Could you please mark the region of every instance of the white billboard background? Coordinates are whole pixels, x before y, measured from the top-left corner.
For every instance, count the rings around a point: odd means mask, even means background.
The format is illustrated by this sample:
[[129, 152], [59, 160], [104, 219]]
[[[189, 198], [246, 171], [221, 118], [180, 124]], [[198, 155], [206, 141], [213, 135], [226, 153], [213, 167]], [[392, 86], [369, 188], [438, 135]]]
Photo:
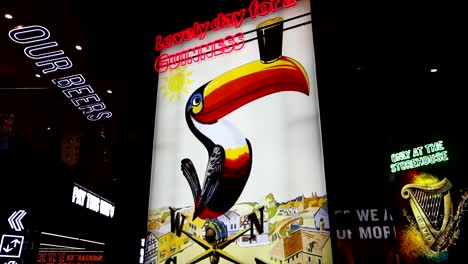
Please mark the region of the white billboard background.
[[[300, 62], [306, 71], [310, 82], [310, 96], [295, 92], [283, 92], [270, 95], [259, 99], [246, 105], [224, 117], [236, 126], [252, 144], [253, 164], [249, 179], [237, 203], [262, 201], [267, 194], [272, 193], [278, 202], [287, 201], [303, 194], [310, 197], [313, 192], [320, 196], [326, 195], [319, 113], [312, 31], [310, 23], [283, 32], [283, 54]], [[185, 69], [181, 68], [175, 69], [185, 75], [185, 81], [182, 86], [188, 90], [184, 92], [182, 88], [177, 91], [166, 90], [170, 76], [170, 71], [159, 74], [153, 154], [149, 209], [157, 209], [163, 207], [182, 207], [193, 206], [193, 197], [189, 186], [180, 168], [182, 158], [188, 158], [192, 160], [202, 184], [208, 159], [208, 154], [204, 146], [190, 131], [185, 120], [185, 110], [186, 102], [193, 91], [207, 82], [232, 69], [255, 60], [259, 60], [259, 54], [257, 40], [246, 42], [241, 50], [237, 50], [188, 65]], [[299, 1], [297, 5], [289, 8], [282, 8], [266, 16], [251, 19], [246, 12], [243, 24], [238, 28], [231, 27], [217, 31], [209, 31], [203, 40], [196, 39], [164, 49], [160, 53], [172, 54], [239, 32], [251, 31], [262, 21], [279, 16], [286, 19], [310, 12], [310, 1]], [[308, 15], [295, 20], [284, 22], [284, 28], [310, 21], [312, 17]], [[255, 31], [244, 36], [244, 41], [256, 37]]]

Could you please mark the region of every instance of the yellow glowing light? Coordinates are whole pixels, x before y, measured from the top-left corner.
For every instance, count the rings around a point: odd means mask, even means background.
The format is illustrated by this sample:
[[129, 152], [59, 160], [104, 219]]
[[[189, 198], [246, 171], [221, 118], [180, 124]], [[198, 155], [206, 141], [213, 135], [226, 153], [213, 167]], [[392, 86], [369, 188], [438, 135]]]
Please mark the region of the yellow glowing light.
[[192, 73], [193, 72], [187, 71], [187, 67], [180, 67], [176, 69], [168, 71], [168, 76], [165, 76], [162, 78], [166, 83], [160, 86], [163, 91], [163, 96], [168, 97], [170, 102], [175, 99], [180, 100], [183, 93], [189, 93], [188, 85], [192, 84], [193, 80], [189, 79]]
[[439, 182], [439, 179], [433, 175], [426, 173], [419, 173], [415, 179], [414, 178], [414, 183], [422, 185], [430, 185]]
[[400, 251], [403, 258], [407, 261], [415, 260], [424, 253], [428, 249], [425, 245], [423, 240], [420, 234], [416, 228], [407, 226], [400, 230]]

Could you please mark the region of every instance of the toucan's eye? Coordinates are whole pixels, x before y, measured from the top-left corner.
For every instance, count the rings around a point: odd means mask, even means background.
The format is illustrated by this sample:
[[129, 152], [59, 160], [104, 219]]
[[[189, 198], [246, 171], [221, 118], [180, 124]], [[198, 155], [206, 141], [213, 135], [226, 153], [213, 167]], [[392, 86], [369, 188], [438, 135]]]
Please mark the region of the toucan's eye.
[[189, 111], [194, 114], [198, 114], [203, 108], [203, 98], [201, 93], [195, 93], [187, 102], [187, 111]]
[[192, 104], [193, 106], [197, 106], [199, 105], [201, 101], [200, 97], [197, 96], [192, 99]]

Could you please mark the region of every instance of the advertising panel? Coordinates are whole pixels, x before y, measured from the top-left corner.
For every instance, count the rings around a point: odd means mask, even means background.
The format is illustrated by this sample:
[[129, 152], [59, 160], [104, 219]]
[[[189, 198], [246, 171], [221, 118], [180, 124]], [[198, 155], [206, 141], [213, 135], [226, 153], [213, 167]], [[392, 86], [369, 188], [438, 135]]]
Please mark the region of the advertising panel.
[[468, 183], [466, 179], [464, 164], [466, 159], [465, 147], [467, 142], [465, 136], [452, 132], [439, 132], [426, 134], [421, 132], [418, 140], [395, 140], [392, 152], [389, 157], [390, 182], [393, 190], [390, 201], [397, 217], [396, 227], [397, 239], [396, 243], [401, 263], [429, 263], [433, 264], [462, 263], [466, 260], [466, 248], [468, 235], [467, 222], [464, 214], [468, 197]]
[[145, 255], [145, 263], [332, 263], [329, 219], [320, 126], [310, 1], [262, 1], [253, 0], [246, 6], [233, 12], [220, 11], [209, 20], [194, 22], [191, 28], [165, 36], [155, 36], [155, 50], [159, 52], [154, 65], [159, 77], [148, 221]]
[[372, 264], [376, 263], [383, 264], [398, 264], [398, 254], [395, 245], [396, 232], [395, 219], [390, 208], [385, 208], [377, 206], [369, 207], [365, 207], [362, 203], [356, 202], [356, 206], [352, 208], [345, 208], [335, 209], [332, 216], [334, 220], [332, 233], [334, 261], [335, 264], [351, 264], [355, 263], [364, 264]]

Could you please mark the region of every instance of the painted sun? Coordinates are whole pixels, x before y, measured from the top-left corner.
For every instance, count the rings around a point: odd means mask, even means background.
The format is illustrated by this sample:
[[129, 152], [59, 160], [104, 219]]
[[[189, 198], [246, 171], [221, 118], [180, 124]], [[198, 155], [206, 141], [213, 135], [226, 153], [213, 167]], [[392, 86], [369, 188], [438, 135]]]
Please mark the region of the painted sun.
[[188, 71], [186, 67], [179, 67], [173, 70], [169, 70], [167, 75], [162, 78], [165, 82], [161, 87], [164, 97], [168, 97], [170, 101], [176, 100], [180, 100], [183, 94], [189, 92], [188, 86], [194, 82], [190, 78], [192, 72]]

